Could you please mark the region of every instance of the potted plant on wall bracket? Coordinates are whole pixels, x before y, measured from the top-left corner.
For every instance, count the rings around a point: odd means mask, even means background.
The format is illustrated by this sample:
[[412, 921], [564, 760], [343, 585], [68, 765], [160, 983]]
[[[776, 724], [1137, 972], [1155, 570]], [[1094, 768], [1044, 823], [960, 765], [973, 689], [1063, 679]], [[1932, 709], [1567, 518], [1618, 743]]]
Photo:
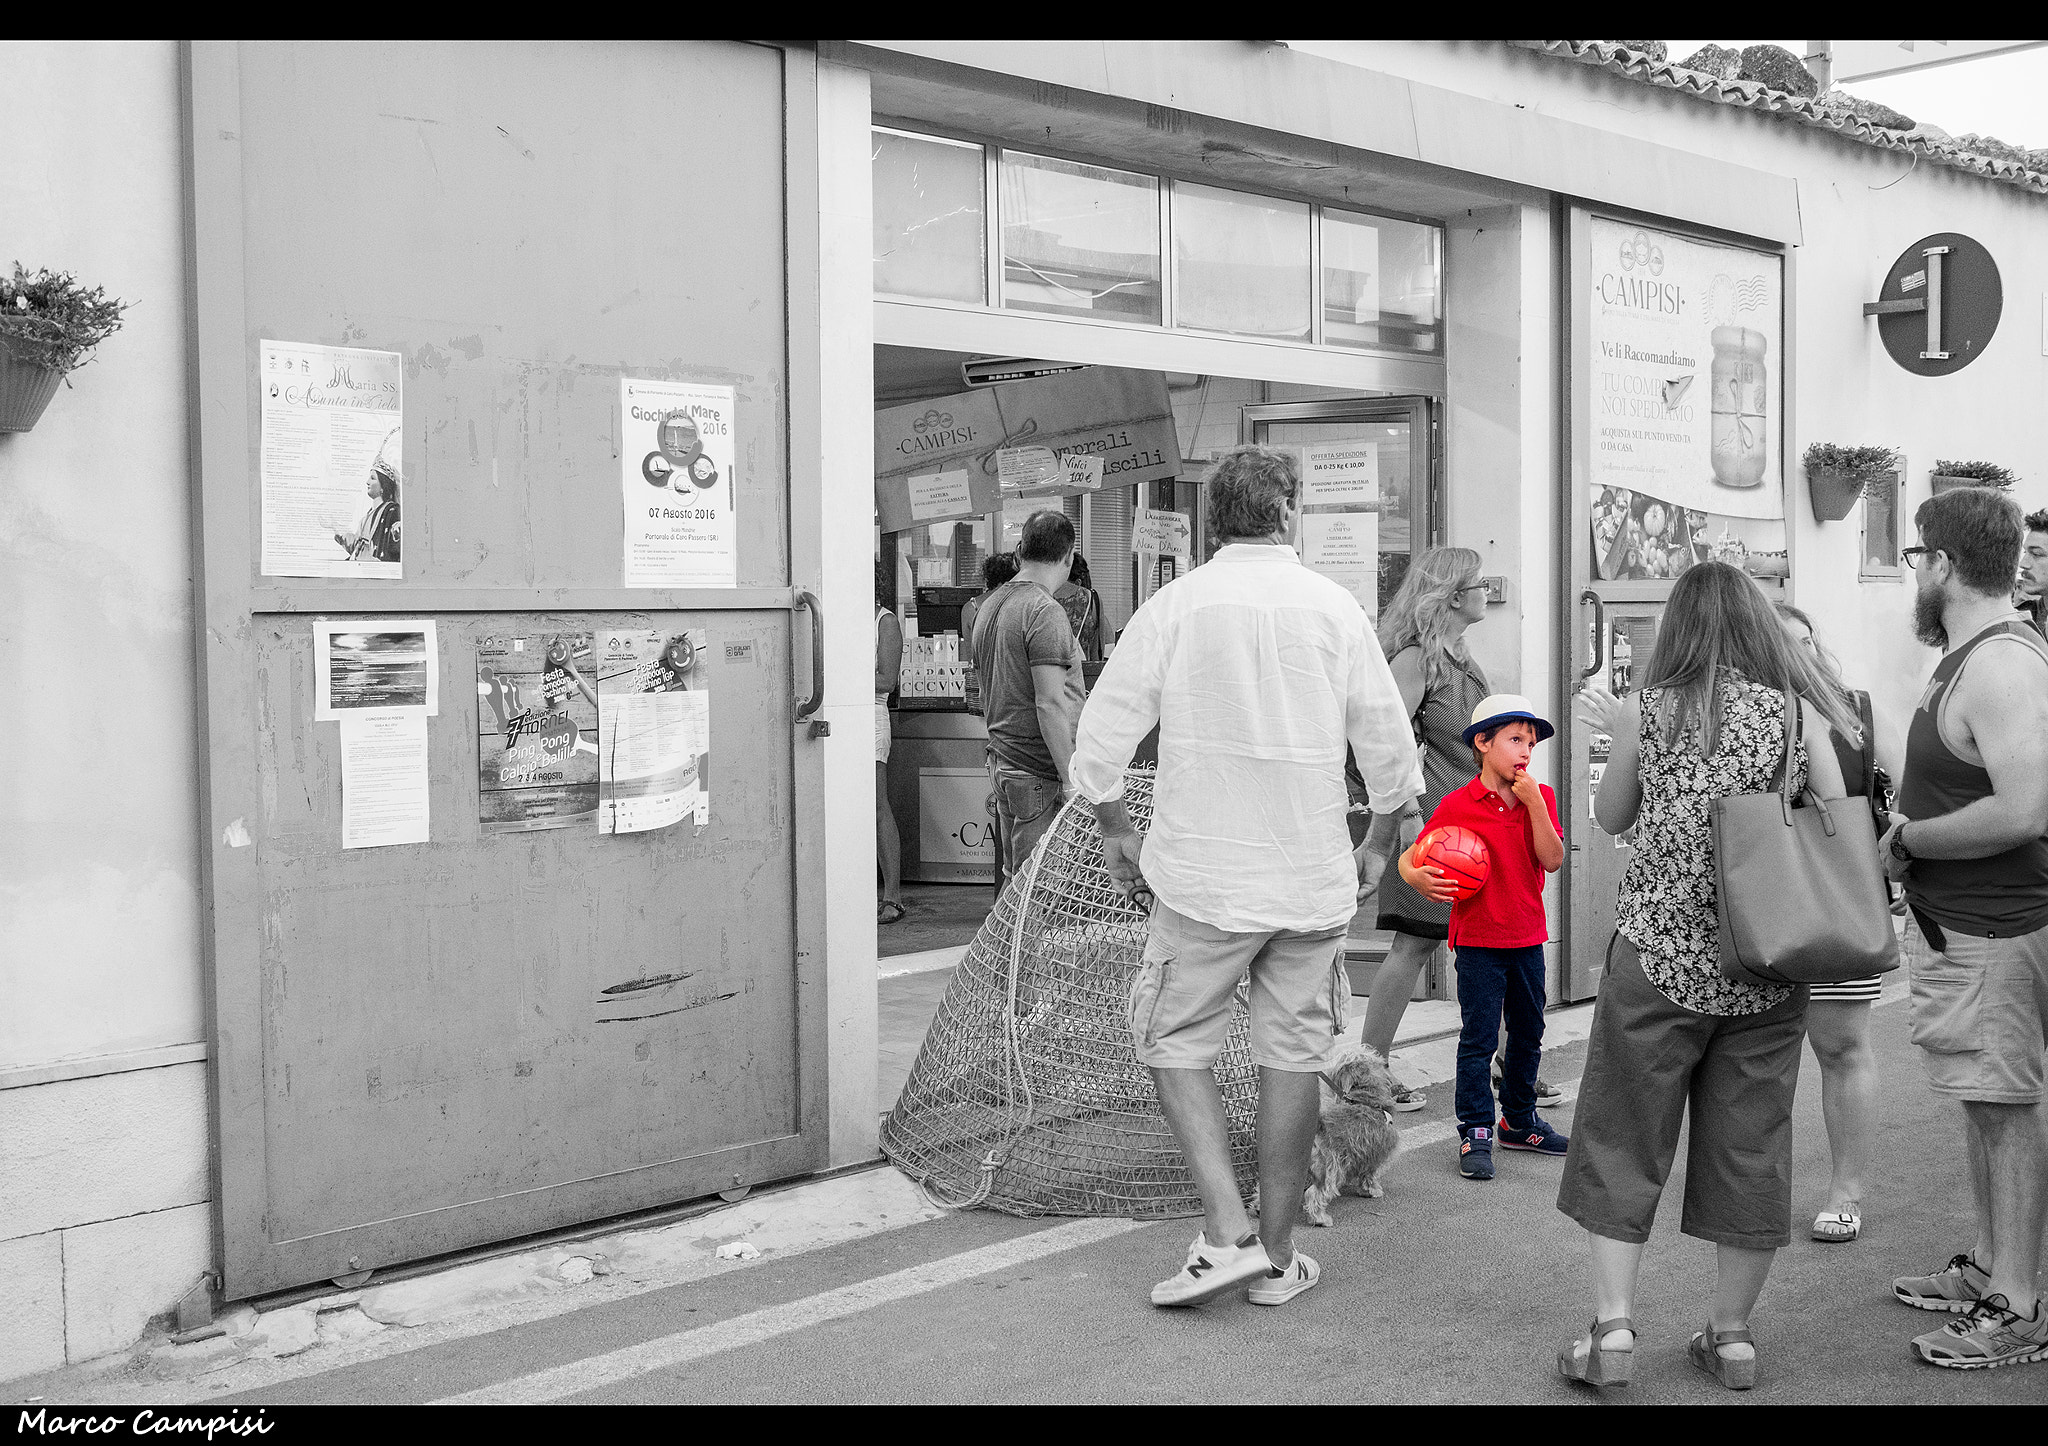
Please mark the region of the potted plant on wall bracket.
[[126, 303], [106, 298], [103, 287], [86, 288], [70, 274], [42, 269], [28, 273], [17, 260], [11, 276], [0, 276], [0, 432], [25, 432], [31, 430], [68, 374], [86, 363], [95, 347], [119, 329]]
[[1870, 482], [1892, 474], [1898, 464], [1892, 448], [1876, 446], [1845, 447], [1816, 441], [1808, 447], [1801, 458], [1807, 476], [1810, 502], [1816, 522], [1839, 521], [1848, 515]]
[[1960, 487], [2010, 488], [2019, 478], [2008, 469], [1995, 463], [1980, 460], [1958, 461], [1937, 459], [1932, 478], [1932, 491], [1938, 494]]

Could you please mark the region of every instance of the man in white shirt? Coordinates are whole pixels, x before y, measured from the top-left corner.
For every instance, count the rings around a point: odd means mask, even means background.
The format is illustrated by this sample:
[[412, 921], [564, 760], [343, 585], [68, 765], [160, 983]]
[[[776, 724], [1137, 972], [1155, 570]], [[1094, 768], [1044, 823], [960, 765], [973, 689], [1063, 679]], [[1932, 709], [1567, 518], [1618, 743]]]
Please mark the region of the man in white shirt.
[[[1291, 1246], [1319, 1115], [1319, 1072], [1330, 1064], [1349, 1004], [1342, 942], [1356, 905], [1376, 886], [1424, 787], [1405, 708], [1363, 610], [1347, 591], [1303, 566], [1290, 544], [1299, 480], [1290, 455], [1243, 446], [1221, 457], [1205, 480], [1211, 528], [1221, 543], [1211, 562], [1162, 588], [1126, 627], [1083, 712], [1070, 769], [1075, 789], [1096, 808], [1108, 871], [1128, 896], [1153, 899], [1149, 938], [1131, 1000], [1133, 1039], [1205, 1203], [1205, 1221], [1182, 1270], [1152, 1290], [1155, 1305], [1197, 1305], [1251, 1279], [1251, 1300], [1277, 1306], [1317, 1283], [1318, 1266]], [[1260, 1227], [1253, 1229], [1232, 1170], [1225, 1108], [1212, 1070], [1228, 1028], [1236, 983], [1250, 969], [1251, 1051], [1259, 1070]], [[1124, 767], [1155, 722], [1161, 731], [1150, 832], [1139, 836], [1123, 806]], [[1350, 846], [1344, 768], [1347, 742], [1367, 783], [1374, 822], [1355, 853]]]

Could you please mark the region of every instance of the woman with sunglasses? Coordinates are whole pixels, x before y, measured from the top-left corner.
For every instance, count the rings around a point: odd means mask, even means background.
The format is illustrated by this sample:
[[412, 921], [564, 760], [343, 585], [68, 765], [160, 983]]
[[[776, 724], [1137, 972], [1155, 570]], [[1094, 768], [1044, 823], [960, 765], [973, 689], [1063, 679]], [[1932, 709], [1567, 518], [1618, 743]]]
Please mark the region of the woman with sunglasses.
[[[1438, 547], [1417, 556], [1383, 616], [1378, 636], [1421, 750], [1426, 791], [1418, 817], [1427, 817], [1447, 794], [1476, 777], [1463, 733], [1477, 704], [1494, 692], [1483, 670], [1467, 651], [1463, 634], [1484, 615], [1488, 595], [1480, 578], [1481, 556], [1468, 548]], [[1426, 899], [1407, 884], [1390, 861], [1377, 894], [1377, 928], [1394, 932], [1393, 944], [1372, 983], [1363, 1033], [1364, 1043], [1388, 1057], [1420, 969], [1447, 936], [1450, 906]], [[1353, 762], [1347, 755], [1347, 785], [1353, 800], [1353, 845], [1363, 837], [1365, 788]], [[1393, 1108], [1402, 1112], [1422, 1109], [1427, 1099], [1417, 1090], [1398, 1088]]]

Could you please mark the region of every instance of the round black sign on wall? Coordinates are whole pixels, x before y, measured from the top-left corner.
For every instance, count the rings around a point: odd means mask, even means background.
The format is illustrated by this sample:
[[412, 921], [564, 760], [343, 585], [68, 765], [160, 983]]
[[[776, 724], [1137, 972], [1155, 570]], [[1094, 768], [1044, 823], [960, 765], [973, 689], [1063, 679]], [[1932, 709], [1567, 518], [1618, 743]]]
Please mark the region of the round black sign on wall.
[[[1996, 329], [2002, 312], [2002, 284], [1996, 263], [1983, 245], [1959, 233], [1940, 233], [1923, 238], [1905, 250], [1889, 271], [1878, 299], [1882, 302], [1928, 300], [1938, 270], [1940, 291], [1939, 337], [1930, 345], [1929, 311], [1887, 313], [1877, 317], [1880, 338], [1892, 358], [1904, 369], [1919, 376], [1945, 376], [1960, 370], [1981, 355]], [[1950, 248], [1937, 259], [1925, 255], [1933, 247]], [[1946, 356], [1924, 356], [1928, 352], [1944, 352]]]

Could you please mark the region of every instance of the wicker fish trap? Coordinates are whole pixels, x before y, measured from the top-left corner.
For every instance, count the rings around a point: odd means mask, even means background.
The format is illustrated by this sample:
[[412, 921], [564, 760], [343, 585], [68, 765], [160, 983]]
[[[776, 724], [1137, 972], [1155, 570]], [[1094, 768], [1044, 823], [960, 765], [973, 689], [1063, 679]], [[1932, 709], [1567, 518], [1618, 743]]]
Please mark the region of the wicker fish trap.
[[[1148, 1072], [1134, 1057], [1128, 999], [1148, 932], [1145, 913], [1122, 898], [1103, 867], [1100, 836], [1090, 807], [1070, 800], [1029, 861], [1013, 878], [953, 973], [899, 1100], [882, 1127], [882, 1150], [937, 1203], [953, 1208], [987, 1207], [1013, 1214], [1166, 1218], [1201, 1214], [1201, 1199], [1163, 1116]], [[1255, 1184], [1256, 1072], [1250, 1057], [1248, 1002], [1240, 983], [1223, 1053], [1215, 1066], [1229, 1121], [1233, 1161], [1241, 1193]], [[1126, 806], [1141, 829], [1150, 822], [1153, 772], [1135, 768], [1127, 774]]]

